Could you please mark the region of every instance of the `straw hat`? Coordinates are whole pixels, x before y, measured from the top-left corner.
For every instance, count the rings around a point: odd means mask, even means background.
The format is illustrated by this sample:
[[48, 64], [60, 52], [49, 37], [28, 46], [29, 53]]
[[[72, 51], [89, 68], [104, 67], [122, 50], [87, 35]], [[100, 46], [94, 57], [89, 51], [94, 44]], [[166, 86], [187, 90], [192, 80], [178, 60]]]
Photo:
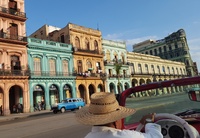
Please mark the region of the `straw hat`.
[[91, 96], [91, 102], [89, 106], [86, 106], [82, 108], [76, 112], [76, 119], [81, 123], [87, 125], [101, 125], [106, 124], [119, 120], [128, 116], [135, 113], [135, 110], [133, 109], [120, 106], [119, 105], [114, 94], [115, 93], [101, 92], [97, 92], [92, 95]]

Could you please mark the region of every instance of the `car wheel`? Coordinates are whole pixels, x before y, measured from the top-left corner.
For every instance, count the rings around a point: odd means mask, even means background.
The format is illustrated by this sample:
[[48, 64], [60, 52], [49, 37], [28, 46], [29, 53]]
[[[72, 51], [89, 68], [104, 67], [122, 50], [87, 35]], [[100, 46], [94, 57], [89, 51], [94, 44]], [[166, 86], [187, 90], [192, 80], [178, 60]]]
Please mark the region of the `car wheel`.
[[56, 114], [58, 112], [55, 110], [53, 110], [53, 113]]
[[64, 113], [65, 112], [65, 108], [61, 108], [61, 113]]

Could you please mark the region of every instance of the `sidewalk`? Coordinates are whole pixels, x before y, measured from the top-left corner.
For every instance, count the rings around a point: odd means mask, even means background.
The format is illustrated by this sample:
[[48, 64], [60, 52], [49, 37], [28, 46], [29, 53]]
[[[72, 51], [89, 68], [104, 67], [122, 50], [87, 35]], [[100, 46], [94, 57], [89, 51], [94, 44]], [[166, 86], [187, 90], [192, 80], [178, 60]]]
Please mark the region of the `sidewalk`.
[[42, 111], [38, 111], [29, 113], [19, 113], [18, 115], [18, 113], [7, 115], [9, 116], [0, 116], [0, 123], [6, 121], [13, 120], [21, 118], [25, 118], [33, 116], [37, 116], [42, 115], [53, 113], [52, 111], [48, 110], [40, 110]]

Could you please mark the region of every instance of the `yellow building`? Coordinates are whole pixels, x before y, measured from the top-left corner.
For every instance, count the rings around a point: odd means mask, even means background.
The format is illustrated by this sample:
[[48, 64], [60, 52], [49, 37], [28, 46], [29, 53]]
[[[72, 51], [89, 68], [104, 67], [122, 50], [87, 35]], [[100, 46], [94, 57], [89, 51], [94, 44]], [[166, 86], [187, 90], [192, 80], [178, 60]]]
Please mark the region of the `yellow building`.
[[73, 69], [73, 73], [77, 75], [76, 80], [76, 92], [76, 96], [78, 97], [82, 97], [85, 101], [86, 103], [90, 103], [90, 95], [96, 92], [104, 91], [105, 86], [104, 82], [105, 78], [102, 74], [104, 73], [104, 65], [103, 58], [104, 56], [102, 50], [102, 36], [100, 31], [94, 29], [88, 28], [74, 24], [70, 23], [68, 24], [64, 28], [52, 27], [54, 26], [45, 25], [32, 34], [31, 33], [31, 37], [33, 37], [51, 40], [69, 44], [73, 45], [73, 49], [74, 53], [73, 54], [74, 64]]
[[[131, 76], [132, 87], [150, 83], [159, 81], [163, 81], [175, 79], [182, 78], [187, 76], [186, 67], [184, 63], [180, 62], [179, 62], [168, 60], [163, 59], [159, 58], [161, 57], [144, 54], [143, 54], [132, 52], [128, 52], [127, 55], [127, 60], [129, 65], [129, 69]], [[160, 92], [161, 94], [164, 93], [171, 93], [172, 91], [173, 90], [170, 89]], [[177, 88], [172, 88], [177, 90], [176, 91], [176, 92], [181, 91]], [[144, 94], [147, 95], [147, 94], [148, 93]]]

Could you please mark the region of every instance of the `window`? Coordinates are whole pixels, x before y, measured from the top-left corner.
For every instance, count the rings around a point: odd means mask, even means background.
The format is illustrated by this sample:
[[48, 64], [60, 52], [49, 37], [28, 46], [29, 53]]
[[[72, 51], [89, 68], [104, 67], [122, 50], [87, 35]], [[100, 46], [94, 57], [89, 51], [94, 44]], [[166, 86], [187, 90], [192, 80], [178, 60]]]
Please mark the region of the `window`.
[[174, 73], [174, 68], [172, 66], [172, 72], [174, 75], [175, 71]]
[[159, 53], [162, 53], [162, 50], [160, 46], [159, 49]]
[[175, 49], [179, 48], [178, 47], [178, 44], [176, 42], [175, 44]]
[[11, 31], [7, 33], [10, 33], [10, 38], [14, 40], [17, 40], [18, 38], [18, 25], [16, 24], [11, 23], [8, 31]]
[[95, 39], [94, 43], [95, 51], [98, 51], [98, 43]]
[[154, 49], [154, 53], [156, 57], [157, 54], [157, 49]]
[[133, 64], [130, 66], [131, 74], [134, 74], [135, 70], [134, 69], [134, 64]]
[[171, 45], [169, 45], [169, 49], [171, 52], [172, 48]]
[[80, 48], [80, 41], [78, 37], [76, 37], [75, 40], [75, 46], [76, 48]]
[[138, 69], [139, 73], [142, 73], [142, 69], [141, 64], [138, 64]]
[[12, 55], [11, 58], [11, 70], [20, 70], [21, 68], [19, 57], [19, 56]]
[[88, 39], [86, 39], [85, 42], [85, 46], [87, 50], [90, 50], [90, 47]]
[[155, 73], [154, 66], [155, 65], [151, 65], [151, 69], [153, 73]]
[[176, 68], [176, 71], [178, 75], [179, 73], [178, 68]]
[[181, 67], [180, 70], [181, 75], [183, 75], [183, 72]]
[[146, 63], [145, 66], [145, 72], [148, 73], [150, 71], [148, 69], [148, 65]]
[[150, 55], [153, 55], [153, 53], [151, 49], [150, 51]]
[[34, 70], [34, 74], [39, 75], [41, 74], [41, 62], [40, 58], [34, 58], [33, 61]]
[[63, 34], [59, 37], [61, 37], [61, 43], [65, 43], [65, 41], [64, 34]]
[[88, 69], [92, 69], [92, 63], [89, 61], [87, 61], [87, 67]]
[[55, 60], [53, 59], [49, 59], [49, 67], [50, 75], [55, 75], [56, 73], [56, 67]]
[[166, 72], [165, 73], [165, 68], [166, 67], [162, 66], [163, 73], [165, 74]]
[[164, 52], [168, 51], [167, 50], [165, 45], [164, 48]]
[[158, 73], [160, 74], [160, 68], [161, 67], [157, 66]]
[[170, 74], [170, 68], [168, 67], [167, 66], [168, 74]]
[[78, 73], [83, 73], [82, 66], [82, 61], [80, 60], [77, 61]]
[[121, 57], [122, 57], [122, 61], [124, 65], [125, 62], [125, 58], [123, 53]]
[[63, 73], [65, 76], [68, 75], [69, 71], [68, 73], [68, 61], [67, 60], [63, 60], [62, 62], [63, 70], [62, 68], [63, 72]]
[[109, 76], [112, 76], [112, 69], [107, 70], [109, 71]]
[[106, 51], [106, 59], [107, 61], [111, 61], [110, 52], [108, 51]]

